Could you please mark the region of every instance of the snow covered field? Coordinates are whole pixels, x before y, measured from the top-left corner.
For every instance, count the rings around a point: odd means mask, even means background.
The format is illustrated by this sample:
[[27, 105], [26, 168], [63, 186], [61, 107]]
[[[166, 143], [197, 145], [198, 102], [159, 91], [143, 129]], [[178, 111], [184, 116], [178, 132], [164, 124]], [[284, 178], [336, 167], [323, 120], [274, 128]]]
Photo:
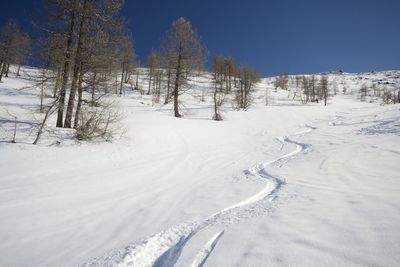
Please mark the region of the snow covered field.
[[[212, 121], [211, 97], [205, 103], [189, 97], [185, 103], [185, 119], [172, 118], [171, 106], [152, 107], [150, 98], [128, 91], [119, 99], [124, 115], [125, 135], [111, 143], [81, 142], [75, 141], [70, 130], [47, 131], [39, 146], [30, 145], [34, 138], [35, 111], [39, 103], [38, 91], [33, 89], [17, 90], [29, 84], [27, 80], [10, 77], [0, 85], [0, 266], [399, 266], [400, 255], [400, 106], [359, 102], [354, 95], [339, 95], [331, 99], [327, 107], [314, 103], [303, 105], [287, 98], [287, 91], [269, 92], [272, 105], [264, 106], [264, 88], [272, 86], [267, 78], [259, 86], [257, 103], [247, 111], [234, 111], [227, 104], [222, 122]], [[12, 115], [18, 116], [17, 144], [9, 143], [14, 123]], [[345, 82], [349, 90], [354, 85]]]

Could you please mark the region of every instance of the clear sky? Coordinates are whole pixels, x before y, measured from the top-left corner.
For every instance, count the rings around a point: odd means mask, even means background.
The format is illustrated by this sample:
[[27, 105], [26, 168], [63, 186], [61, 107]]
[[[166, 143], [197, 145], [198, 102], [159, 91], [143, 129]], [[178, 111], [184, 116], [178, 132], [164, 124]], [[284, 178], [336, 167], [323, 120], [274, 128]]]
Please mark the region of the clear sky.
[[[153, 0], [139, 1], [127, 0], [122, 13], [127, 19], [135, 40], [135, 50], [143, 62], [152, 49], [157, 50], [163, 34], [169, 27], [172, 21], [182, 16], [190, 20], [208, 48], [211, 54], [220, 54], [235, 58], [238, 62], [257, 68], [264, 77], [281, 73], [311, 73], [341, 69], [348, 72], [358, 72], [376, 70], [400, 69], [400, 0]], [[42, 0], [6, 0], [0, 11], [0, 24], [11, 18], [17, 19], [27, 31], [31, 30], [29, 24], [32, 19], [36, 19], [42, 15]]]

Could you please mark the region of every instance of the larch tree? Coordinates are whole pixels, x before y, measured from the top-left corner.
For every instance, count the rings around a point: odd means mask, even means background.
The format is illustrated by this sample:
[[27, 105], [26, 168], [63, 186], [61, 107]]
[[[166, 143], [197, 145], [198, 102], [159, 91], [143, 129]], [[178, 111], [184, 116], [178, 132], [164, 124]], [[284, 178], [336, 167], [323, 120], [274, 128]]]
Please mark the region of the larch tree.
[[[79, 0], [77, 4], [77, 27], [75, 37], [75, 41], [72, 77], [70, 93], [68, 100], [67, 112], [66, 113], [64, 125], [65, 128], [72, 128], [72, 123], [73, 111], [75, 104], [75, 97], [78, 89], [79, 83], [80, 70], [83, 59], [83, 54], [84, 44], [87, 37], [91, 32], [103, 29], [107, 32], [107, 30], [111, 32], [114, 31], [118, 33], [120, 32], [120, 21], [114, 17], [125, 2], [122, 0], [103, 0], [99, 1], [91, 0]], [[118, 65], [116, 61], [114, 65]], [[124, 59], [120, 60], [124, 62]]]
[[190, 22], [184, 18], [180, 18], [173, 22], [171, 27], [164, 36], [161, 46], [162, 55], [166, 58], [173, 76], [173, 89], [174, 113], [175, 117], [181, 117], [179, 110], [179, 95], [183, 93], [184, 88], [188, 83], [188, 79], [194, 70], [198, 70], [202, 68], [206, 59], [207, 51], [199, 36], [193, 28]]
[[307, 104], [309, 102], [310, 98], [310, 79], [307, 77], [303, 75], [301, 80], [302, 92], [302, 102], [303, 104]]
[[[2, 80], [3, 76], [8, 77], [9, 73], [10, 65], [13, 64], [20, 66], [22, 64], [26, 61], [29, 55], [30, 51], [30, 38], [28, 34], [21, 31], [20, 27], [14, 20], [10, 20], [0, 31], [0, 81]], [[19, 67], [16, 75], [19, 75]]]
[[293, 96], [293, 100], [295, 100], [297, 96], [298, 93], [300, 96], [301, 92], [301, 88], [300, 88], [302, 77], [297, 75], [296, 74], [295, 79], [296, 89]]
[[[82, 63], [86, 58], [83, 57], [84, 51], [84, 47], [87, 47], [86, 42], [99, 31], [110, 32], [114, 31], [119, 23], [115, 16], [124, 3], [124, 0], [48, 0], [47, 3], [51, 5], [50, 11], [51, 13], [49, 27], [50, 38], [54, 38], [57, 36], [62, 36], [63, 42], [61, 49], [63, 52], [58, 69], [60, 72], [60, 82], [56, 85], [58, 98], [57, 113], [57, 127], [64, 127], [68, 128], [72, 127], [72, 121], [75, 104], [75, 100], [79, 85]], [[64, 114], [67, 97], [68, 87], [70, 85], [69, 95], [66, 109], [65, 122], [64, 119]]]
[[[112, 73], [121, 73], [121, 67], [123, 59], [119, 54], [117, 37], [121, 35], [123, 24], [117, 14], [125, 0], [46, 0], [50, 11], [49, 24], [45, 30], [48, 39], [42, 46], [43, 53], [48, 59], [49, 72], [53, 73], [54, 90], [54, 98], [56, 102], [51, 108], [57, 110], [57, 127], [76, 128], [78, 134], [83, 138], [94, 136], [103, 136], [109, 132], [113, 112], [108, 109], [111, 105], [107, 103], [99, 104], [100, 97], [96, 97], [98, 91], [103, 90], [102, 97], [110, 92], [110, 78], [115, 77]], [[89, 92], [90, 100], [84, 98], [84, 91]], [[67, 91], [69, 94], [67, 99]]]
[[235, 102], [238, 109], [247, 109], [253, 103], [254, 99], [253, 97], [254, 87], [255, 84], [260, 81], [260, 79], [259, 75], [256, 70], [248, 67], [241, 67], [240, 70], [239, 87], [236, 91], [235, 98]]
[[220, 113], [220, 108], [222, 105], [225, 97], [225, 93], [226, 91], [224, 87], [224, 70], [226, 66], [224, 58], [220, 56], [215, 56], [213, 61], [212, 70], [212, 76], [214, 87], [213, 97], [214, 107], [214, 112], [213, 117], [212, 115], [213, 120], [220, 121], [222, 120], [222, 117]]
[[154, 82], [153, 82], [156, 70], [159, 64], [159, 60], [157, 55], [155, 52], [151, 52], [148, 57], [147, 65], [148, 69], [149, 82], [148, 87], [147, 95], [150, 95], [151, 91], [151, 89], [152, 83], [154, 87]]
[[309, 82], [311, 97], [311, 101], [314, 102], [315, 102], [317, 93], [316, 91], [318, 86], [317, 81], [315, 75], [312, 75], [310, 79], [309, 78]]
[[75, 31], [75, 26], [78, 15], [78, 0], [51, 0], [50, 3], [52, 3], [55, 8], [55, 21], [59, 21], [62, 26], [63, 30], [54, 34], [65, 35], [64, 54], [62, 60], [62, 69], [60, 87], [58, 91], [58, 105], [57, 118], [56, 127], [63, 127], [64, 110], [65, 106], [65, 101], [67, 89], [67, 85], [69, 77], [73, 51], [73, 42]]
[[16, 64], [18, 65], [16, 76], [20, 76], [20, 73], [21, 65], [26, 64], [28, 60], [31, 55], [31, 39], [28, 33], [24, 33], [23, 31], [20, 36], [20, 43], [19, 45], [15, 63]]
[[161, 56], [160, 58], [160, 62], [161, 66], [166, 72], [165, 76], [166, 80], [166, 90], [165, 95], [164, 104], [168, 104], [171, 98], [171, 90], [173, 77], [172, 73], [172, 69], [171, 69], [173, 65], [172, 64], [167, 57]]
[[121, 66], [122, 70], [121, 73], [121, 77], [119, 94], [121, 95], [122, 93], [123, 83], [128, 83], [134, 68], [135, 57], [135, 53], [134, 49], [132, 36], [129, 34], [130, 35], [122, 36], [120, 44], [120, 48]]
[[324, 100], [324, 104], [325, 106], [327, 105], [327, 101], [329, 96], [329, 88], [328, 77], [324, 75], [324, 76], [321, 77], [319, 85], [320, 92], [321, 96]]

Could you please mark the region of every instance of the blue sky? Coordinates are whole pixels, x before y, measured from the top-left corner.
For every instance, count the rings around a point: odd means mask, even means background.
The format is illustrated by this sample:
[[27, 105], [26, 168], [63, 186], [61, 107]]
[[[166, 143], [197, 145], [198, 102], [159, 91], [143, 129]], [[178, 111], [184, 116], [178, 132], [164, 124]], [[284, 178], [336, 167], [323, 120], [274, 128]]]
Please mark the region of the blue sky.
[[[190, 20], [212, 54], [220, 54], [235, 58], [238, 62], [257, 68], [263, 76], [286, 73], [311, 73], [341, 69], [350, 72], [357, 72], [377, 70], [400, 69], [400, 0], [337, 0], [333, 1], [323, 0], [241, 0], [222, 1], [212, 0], [155, 0], [139, 1], [127, 0], [122, 13], [127, 19], [135, 40], [135, 48], [141, 60], [145, 61], [147, 55], [152, 49], [157, 50], [163, 34], [169, 27], [172, 21], [182, 16]], [[39, 18], [43, 14], [42, 1], [13, 0], [8, 2], [0, 11], [0, 23], [4, 23], [9, 18], [16, 18], [25, 29], [31, 31], [30, 20]]]

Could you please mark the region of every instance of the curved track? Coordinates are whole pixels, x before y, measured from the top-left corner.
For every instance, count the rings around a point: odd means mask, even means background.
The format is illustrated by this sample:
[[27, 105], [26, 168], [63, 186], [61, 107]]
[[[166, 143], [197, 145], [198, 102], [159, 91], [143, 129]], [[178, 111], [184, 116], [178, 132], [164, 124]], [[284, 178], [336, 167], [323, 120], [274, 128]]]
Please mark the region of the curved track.
[[[256, 165], [244, 171], [245, 176], [254, 176], [266, 182], [264, 189], [253, 195], [233, 205], [214, 213], [203, 220], [189, 223], [183, 223], [162, 231], [138, 243], [131, 244], [123, 249], [111, 253], [101, 258], [94, 259], [82, 266], [118, 266], [163, 267], [174, 266], [177, 262], [181, 254], [183, 249], [189, 240], [200, 231], [208, 227], [222, 224], [226, 225], [244, 218], [255, 216], [252, 212], [255, 208], [260, 206], [268, 210], [270, 202], [274, 200], [276, 195], [280, 189], [285, 183], [285, 181], [268, 173], [267, 167], [273, 165], [281, 166], [293, 158], [304, 152], [308, 151], [311, 145], [292, 140], [291, 138], [285, 136], [277, 139], [284, 145], [293, 145], [296, 147], [291, 151], [270, 161]], [[193, 266], [203, 266], [207, 259], [222, 236], [223, 230], [214, 236], [198, 253], [193, 263]], [[305, 124], [306, 129], [293, 135], [300, 136], [316, 129]]]

